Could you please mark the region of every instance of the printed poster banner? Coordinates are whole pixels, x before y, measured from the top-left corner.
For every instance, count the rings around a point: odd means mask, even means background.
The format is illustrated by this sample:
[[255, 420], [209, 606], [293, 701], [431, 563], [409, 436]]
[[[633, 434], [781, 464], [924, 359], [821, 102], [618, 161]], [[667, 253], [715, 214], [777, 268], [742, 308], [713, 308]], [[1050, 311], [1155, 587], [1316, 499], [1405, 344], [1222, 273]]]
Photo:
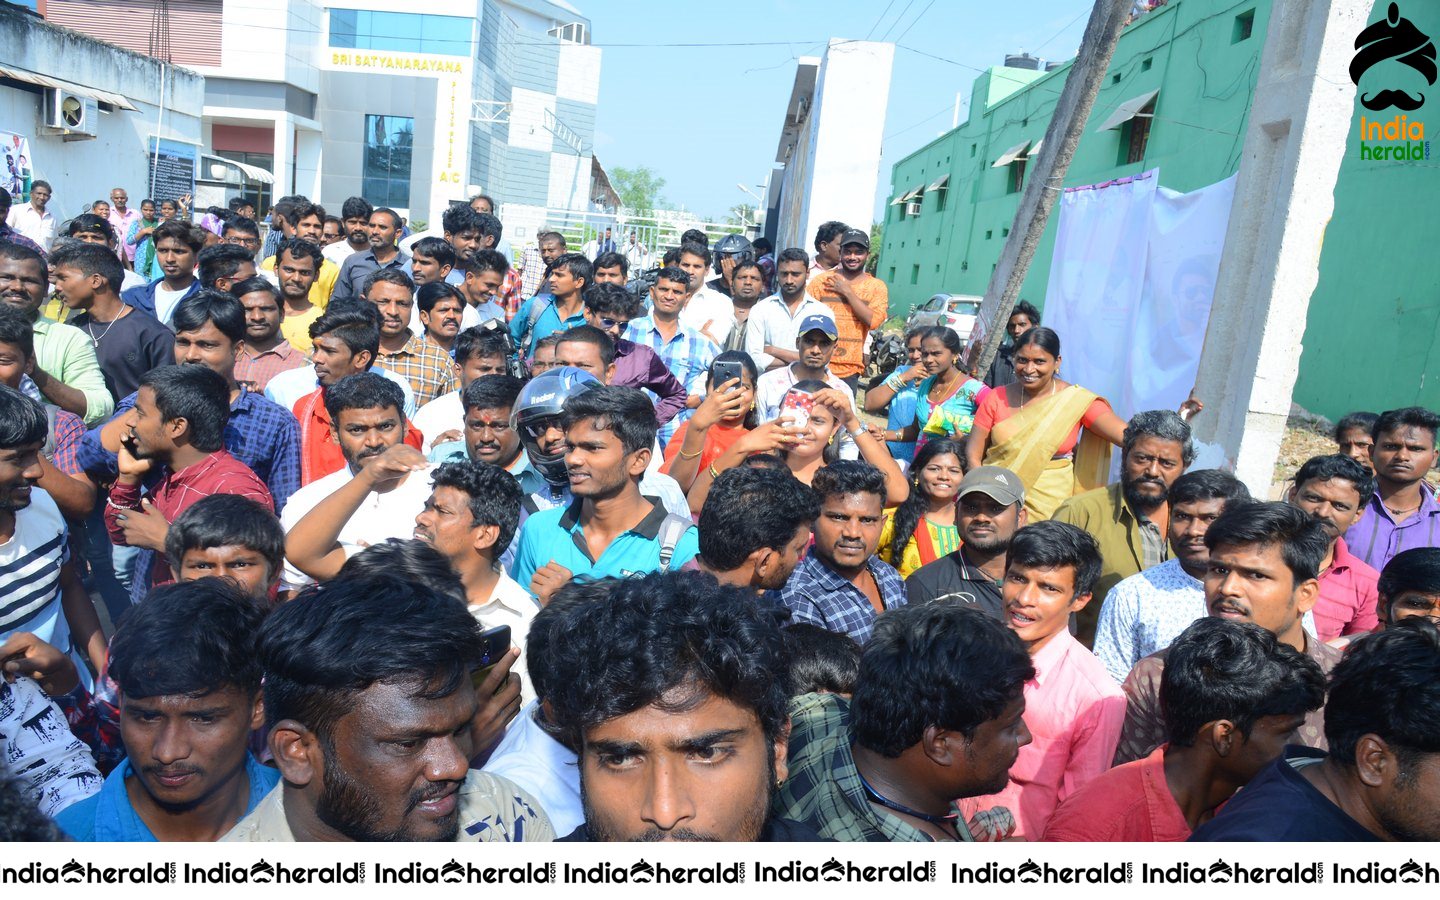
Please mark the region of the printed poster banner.
[[1098, 185], [1067, 189], [1060, 202], [1060, 215], [1044, 310], [1046, 325], [1055, 329], [1062, 341], [1061, 379], [1082, 385], [1108, 399], [1122, 420], [1147, 409], [1177, 409], [1194, 386], [1235, 186], [1235, 176], [1186, 194], [1160, 187], [1158, 168], [1127, 178]]
[[13, 206], [17, 207], [29, 201], [31, 185], [34, 179], [33, 162], [28, 137], [22, 134], [0, 131], [0, 143], [3, 147], [4, 158], [3, 167], [0, 171], [0, 184], [10, 193]]

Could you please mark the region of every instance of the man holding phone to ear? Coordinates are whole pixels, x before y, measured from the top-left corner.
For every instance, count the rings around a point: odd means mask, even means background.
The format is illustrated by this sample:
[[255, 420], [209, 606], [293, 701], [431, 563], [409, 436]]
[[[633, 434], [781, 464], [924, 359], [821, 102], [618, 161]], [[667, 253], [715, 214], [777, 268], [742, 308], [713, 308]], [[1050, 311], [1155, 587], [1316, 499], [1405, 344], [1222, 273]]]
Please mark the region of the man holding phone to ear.
[[[502, 625], [510, 627], [511, 645], [504, 656], [514, 656], [524, 644], [531, 623], [539, 608], [528, 592], [504, 572], [498, 561], [517, 531], [523, 494], [515, 478], [499, 466], [473, 461], [445, 463], [434, 469], [431, 495], [415, 521], [414, 537], [444, 554], [461, 580], [470, 612], [488, 630]], [[521, 679], [521, 703], [528, 703], [536, 696], [523, 663], [514, 669]]]

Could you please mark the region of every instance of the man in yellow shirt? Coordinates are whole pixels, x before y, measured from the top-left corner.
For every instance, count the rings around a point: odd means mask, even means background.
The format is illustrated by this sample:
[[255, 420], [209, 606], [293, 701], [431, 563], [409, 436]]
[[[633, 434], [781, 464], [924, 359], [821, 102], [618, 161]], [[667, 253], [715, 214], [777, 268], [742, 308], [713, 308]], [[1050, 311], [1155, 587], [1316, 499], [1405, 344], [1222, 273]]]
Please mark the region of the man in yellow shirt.
[[[301, 203], [292, 208], [288, 220], [278, 208], [276, 214], [283, 223], [282, 229], [288, 232], [287, 237], [307, 241], [319, 247], [323, 245], [323, 236], [326, 211], [320, 205], [312, 203]], [[339, 265], [322, 257], [319, 269], [309, 291], [309, 301], [318, 310], [317, 315], [325, 310], [339, 274]], [[266, 258], [260, 265], [261, 272], [271, 273], [275, 271], [279, 250], [277, 254]]]

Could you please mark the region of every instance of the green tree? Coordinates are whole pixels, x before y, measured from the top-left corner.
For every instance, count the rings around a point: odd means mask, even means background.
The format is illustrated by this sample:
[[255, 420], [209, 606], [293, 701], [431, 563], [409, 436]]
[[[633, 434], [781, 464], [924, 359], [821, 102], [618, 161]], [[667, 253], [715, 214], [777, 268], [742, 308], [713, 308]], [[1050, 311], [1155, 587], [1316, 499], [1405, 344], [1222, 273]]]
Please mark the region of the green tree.
[[624, 208], [631, 211], [643, 211], [661, 208], [664, 201], [661, 191], [666, 183], [665, 179], [656, 175], [647, 165], [634, 168], [617, 167], [609, 173], [611, 182], [617, 193]]
[[872, 275], [876, 274], [882, 244], [883, 232], [883, 223], [873, 222], [870, 231], [870, 243], [871, 251], [866, 263], [866, 270]]
[[748, 227], [756, 223], [756, 210], [753, 205], [746, 203], [740, 203], [730, 208], [726, 221], [730, 226]]

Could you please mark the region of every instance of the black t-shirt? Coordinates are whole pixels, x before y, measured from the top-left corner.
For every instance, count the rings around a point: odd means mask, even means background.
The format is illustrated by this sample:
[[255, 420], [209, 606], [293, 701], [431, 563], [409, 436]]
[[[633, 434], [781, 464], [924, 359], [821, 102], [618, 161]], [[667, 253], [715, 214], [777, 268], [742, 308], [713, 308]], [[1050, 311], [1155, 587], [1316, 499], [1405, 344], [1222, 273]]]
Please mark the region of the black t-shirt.
[[962, 548], [923, 566], [912, 573], [905, 582], [909, 604], [938, 601], [963, 603], [984, 610], [999, 620], [1004, 620], [1002, 594], [998, 585], [981, 571], [965, 562]]
[[117, 401], [137, 391], [141, 377], [156, 367], [175, 363], [174, 332], [152, 316], [133, 306], [124, 316], [105, 323], [93, 320], [87, 311], [73, 317], [66, 322], [80, 329], [93, 341], [99, 340], [95, 350], [106, 386]]
[[1200, 842], [1240, 841], [1245, 842], [1343, 842], [1377, 841], [1378, 837], [1358, 823], [1311, 784], [1301, 773], [1303, 766], [1319, 764], [1325, 757], [1324, 751], [1290, 744], [1283, 754], [1229, 800], [1212, 820], [1196, 829], [1189, 840]]

